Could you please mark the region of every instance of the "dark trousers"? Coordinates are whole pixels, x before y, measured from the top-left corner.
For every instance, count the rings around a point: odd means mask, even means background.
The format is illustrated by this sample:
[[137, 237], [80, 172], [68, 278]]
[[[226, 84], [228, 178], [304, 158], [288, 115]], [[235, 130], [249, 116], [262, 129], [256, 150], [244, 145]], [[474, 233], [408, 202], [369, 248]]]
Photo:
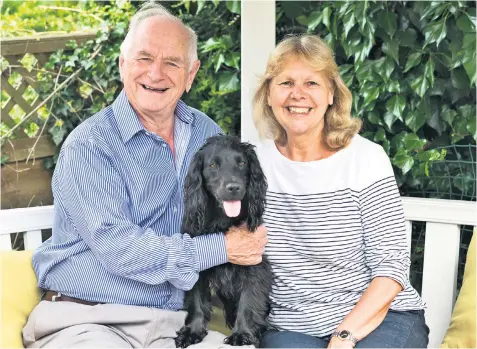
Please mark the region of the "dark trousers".
[[[357, 343], [356, 348], [427, 348], [428, 342], [429, 329], [425, 322], [423, 310], [413, 311], [392, 311], [390, 310], [383, 321], [374, 331]], [[262, 335], [260, 342], [260, 348], [327, 348], [330, 337], [316, 337], [296, 332], [269, 330]]]

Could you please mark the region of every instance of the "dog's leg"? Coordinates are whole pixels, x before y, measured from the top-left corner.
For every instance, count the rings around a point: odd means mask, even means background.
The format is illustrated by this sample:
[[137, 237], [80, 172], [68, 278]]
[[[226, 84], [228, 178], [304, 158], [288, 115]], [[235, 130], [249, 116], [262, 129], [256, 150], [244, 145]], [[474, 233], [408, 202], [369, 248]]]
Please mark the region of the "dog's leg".
[[238, 306], [235, 324], [232, 330], [232, 334], [223, 342], [234, 346], [247, 345], [251, 344], [258, 346], [259, 337], [266, 328], [266, 321], [270, 308], [269, 294], [271, 290], [272, 278], [267, 261], [256, 266], [248, 267], [247, 277], [243, 278], [243, 288], [238, 302]]
[[185, 308], [188, 314], [186, 318], [185, 325], [177, 332], [177, 336], [175, 339], [176, 348], [185, 348], [192, 344], [200, 343], [207, 334], [207, 325], [211, 318], [211, 312], [212, 308], [211, 303], [211, 295], [208, 277], [204, 275], [200, 275], [198, 281], [190, 291], [186, 292], [185, 299]]

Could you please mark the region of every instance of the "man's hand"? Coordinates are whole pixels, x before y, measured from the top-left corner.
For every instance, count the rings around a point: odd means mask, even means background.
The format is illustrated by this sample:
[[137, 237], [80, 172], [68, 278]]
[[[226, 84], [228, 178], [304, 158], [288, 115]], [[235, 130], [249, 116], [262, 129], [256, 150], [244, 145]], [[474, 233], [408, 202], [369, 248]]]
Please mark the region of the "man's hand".
[[228, 232], [225, 233], [225, 240], [227, 253], [229, 262], [235, 264], [247, 266], [261, 263], [264, 250], [267, 243], [267, 230], [264, 225], [260, 225], [253, 233], [247, 230], [245, 223], [239, 227], [231, 227]]

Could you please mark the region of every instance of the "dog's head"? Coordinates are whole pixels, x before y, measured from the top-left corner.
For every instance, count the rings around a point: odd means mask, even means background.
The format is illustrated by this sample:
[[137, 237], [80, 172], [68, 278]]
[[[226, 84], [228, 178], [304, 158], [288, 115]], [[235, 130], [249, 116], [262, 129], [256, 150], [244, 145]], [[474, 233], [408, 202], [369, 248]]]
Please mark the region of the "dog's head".
[[207, 207], [212, 200], [214, 205], [220, 208], [225, 216], [232, 218], [240, 216], [245, 218], [250, 231], [254, 231], [261, 222], [265, 204], [265, 198], [267, 187], [266, 179], [263, 173], [255, 152], [251, 144], [241, 142], [239, 138], [232, 136], [215, 136], [208, 139], [202, 148], [195, 154], [190, 166], [185, 182], [185, 229], [199, 231], [204, 228]]

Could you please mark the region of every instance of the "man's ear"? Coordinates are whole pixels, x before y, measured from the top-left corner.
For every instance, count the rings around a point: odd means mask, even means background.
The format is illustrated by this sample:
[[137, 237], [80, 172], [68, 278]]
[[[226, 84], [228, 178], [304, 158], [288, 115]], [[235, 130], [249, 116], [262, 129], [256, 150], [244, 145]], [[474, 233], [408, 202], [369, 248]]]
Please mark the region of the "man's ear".
[[199, 69], [201, 64], [200, 60], [196, 60], [192, 65], [192, 67], [189, 72], [188, 74], [186, 86], [186, 92], [189, 92], [190, 90], [195, 77]]
[[119, 57], [119, 70], [121, 81], [123, 81], [123, 69], [125, 62], [125, 60], [123, 54], [121, 53]]

